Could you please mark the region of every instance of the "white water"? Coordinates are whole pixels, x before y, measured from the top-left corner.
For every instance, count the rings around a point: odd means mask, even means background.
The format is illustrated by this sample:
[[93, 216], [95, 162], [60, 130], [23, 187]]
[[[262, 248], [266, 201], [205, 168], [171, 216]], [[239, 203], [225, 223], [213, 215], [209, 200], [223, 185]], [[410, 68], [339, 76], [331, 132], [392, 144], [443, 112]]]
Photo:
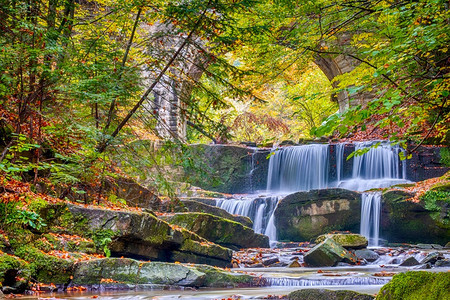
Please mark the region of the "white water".
[[270, 241], [272, 242], [277, 240], [276, 231], [274, 220], [274, 212], [280, 198], [279, 196], [263, 197], [249, 195], [238, 199], [216, 199], [216, 205], [230, 213], [249, 217], [253, 222], [253, 230], [257, 233], [268, 235]]
[[[399, 153], [404, 150], [397, 145], [392, 146], [389, 142], [356, 142], [355, 151], [369, 149], [366, 153], [354, 156], [352, 160], [351, 174], [345, 178], [344, 165], [349, 163], [344, 156], [345, 146], [351, 144], [335, 144], [335, 166], [330, 165], [330, 146], [326, 144], [316, 144], [286, 147], [274, 150], [270, 158], [267, 179], [267, 192], [272, 193], [281, 193], [285, 194], [298, 191], [336, 187], [357, 191], [364, 191], [375, 188], [383, 188], [406, 182], [406, 164], [400, 160]], [[216, 201], [216, 205], [232, 214], [247, 216], [254, 222], [253, 228], [256, 232], [268, 235], [272, 245], [277, 239], [274, 214], [280, 196], [267, 197], [247, 196], [239, 199], [221, 199]], [[361, 215], [361, 233], [369, 238], [370, 246], [377, 246], [379, 239], [380, 195], [363, 193], [363, 199], [372, 199], [363, 201]], [[334, 167], [336, 177], [333, 181], [328, 177]], [[250, 178], [255, 168], [253, 154]], [[369, 148], [373, 145], [377, 147]]]
[[[377, 147], [369, 148], [377, 142], [355, 142], [355, 151], [371, 148], [368, 152], [353, 157], [352, 173], [350, 177], [344, 179], [344, 165], [346, 161], [344, 154], [345, 144], [335, 144], [335, 166], [330, 166], [330, 146], [325, 144], [317, 144], [287, 147], [275, 150], [274, 154], [270, 157], [267, 184], [267, 190], [271, 192], [291, 192], [338, 187], [358, 191], [363, 191], [375, 188], [382, 188], [406, 182], [406, 164], [400, 160], [399, 153], [404, 151], [400, 146], [381, 141]], [[328, 175], [335, 167], [336, 180], [330, 180]]]
[[379, 230], [381, 210], [381, 192], [372, 192], [368, 193], [362, 193], [361, 211], [361, 215], [360, 234], [366, 237], [369, 242], [368, 246], [375, 247], [379, 246]]
[[267, 185], [267, 191], [273, 191], [292, 192], [304, 190], [319, 189], [328, 188], [329, 145], [313, 144], [313, 145], [293, 146], [275, 150], [274, 154], [270, 157]]
[[343, 278], [323, 279], [314, 279], [292, 278], [280, 278], [268, 277], [263, 279], [266, 279], [270, 286], [297, 286], [301, 287], [314, 286], [330, 286], [337, 285], [341, 286], [350, 285], [380, 285], [388, 283], [390, 279], [383, 278], [369, 277], [347, 277]]

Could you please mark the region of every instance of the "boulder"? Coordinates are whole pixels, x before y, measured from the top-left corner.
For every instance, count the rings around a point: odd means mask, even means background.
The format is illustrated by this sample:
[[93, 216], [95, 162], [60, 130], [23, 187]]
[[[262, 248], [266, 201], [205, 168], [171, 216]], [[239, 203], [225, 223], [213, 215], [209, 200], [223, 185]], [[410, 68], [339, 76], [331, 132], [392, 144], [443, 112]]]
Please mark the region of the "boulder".
[[380, 229], [380, 235], [392, 242], [400, 242], [434, 244], [440, 244], [445, 245], [450, 239], [450, 226], [448, 209], [445, 205], [440, 208], [440, 213], [437, 213], [433, 207], [428, 206], [424, 201], [415, 202], [407, 200], [414, 195], [397, 189], [383, 193], [382, 198], [382, 209]]
[[333, 266], [342, 261], [349, 263], [356, 263], [356, 257], [334, 241], [334, 240], [328, 238], [308, 251], [304, 257], [304, 261], [307, 266], [312, 267], [318, 267]]
[[50, 228], [56, 229], [61, 227], [83, 236], [97, 236], [112, 239], [108, 246], [113, 256], [117, 256], [173, 262], [177, 261], [195, 263], [201, 263], [224, 267], [230, 264], [233, 251], [212, 243], [197, 235], [182, 228], [171, 225], [164, 221], [157, 218], [153, 215], [145, 212], [118, 211], [80, 206], [69, 204], [65, 205], [54, 205], [46, 209], [42, 214]]
[[367, 261], [368, 262], [373, 262], [379, 259], [379, 255], [375, 252], [371, 250], [367, 249], [357, 249], [359, 250], [355, 250], [355, 254], [358, 259], [363, 259]]
[[330, 238], [342, 246], [347, 249], [357, 249], [366, 248], [368, 244], [368, 239], [363, 236], [359, 234], [345, 234], [339, 233], [337, 234], [330, 234], [322, 235], [317, 238], [315, 242], [316, 244], [320, 243], [326, 239], [326, 238]]
[[430, 252], [425, 258], [420, 261], [421, 264], [431, 263], [432, 264], [436, 263], [436, 261], [444, 258], [444, 257], [441, 253], [437, 252]]
[[415, 266], [421, 264], [414, 258], [416, 257], [411, 256], [407, 258], [398, 266]]
[[410, 271], [405, 273], [401, 273], [394, 275], [391, 281], [383, 286], [379, 292], [376, 299], [379, 300], [404, 299], [450, 299], [450, 272], [436, 272], [414, 271]]
[[325, 189], [323, 190], [313, 190], [306, 192], [298, 192], [287, 196], [280, 201], [275, 212], [275, 223], [277, 230], [279, 240], [300, 241], [307, 241], [320, 235], [335, 230], [340, 230], [359, 231], [360, 219], [360, 194], [343, 189]]
[[154, 210], [158, 210], [161, 204], [161, 200], [159, 198], [156, 194], [156, 190], [142, 186], [132, 179], [124, 177], [117, 178], [107, 178], [110, 180], [105, 180], [104, 185], [105, 190], [110, 192], [114, 194], [117, 198], [124, 199], [129, 206], [146, 208]]
[[205, 213], [213, 215], [230, 220], [240, 223], [245, 226], [252, 228], [253, 227], [253, 223], [251, 219], [247, 217], [243, 216], [233, 215], [229, 213], [225, 210], [215, 206], [216, 201], [214, 200], [209, 204], [201, 202], [202, 201], [188, 200], [182, 197], [180, 205], [174, 206], [174, 212], [186, 212], [184, 211], [193, 212], [198, 212]]
[[255, 233], [252, 229], [241, 224], [233, 221], [208, 214], [202, 213], [179, 213], [173, 215], [164, 217], [165, 220], [172, 224], [177, 225], [197, 234], [202, 237], [210, 241], [228, 248], [238, 250], [242, 248], [269, 248], [269, 240], [267, 236]]
[[177, 263], [153, 262], [144, 262], [131, 259], [121, 258], [106, 258], [79, 262], [75, 265], [72, 285], [93, 285], [100, 284], [103, 279], [110, 279], [125, 284], [150, 284], [203, 287], [236, 287], [240, 285], [251, 285], [253, 278], [250, 276], [237, 273], [229, 272], [203, 265], [197, 266], [189, 266]]
[[376, 299], [372, 295], [364, 294], [348, 290], [337, 290], [315, 289], [306, 289], [302, 290], [295, 291], [290, 293], [287, 298], [291, 300], [315, 300], [319, 299], [334, 300], [371, 300]]
[[448, 259], [443, 258], [445, 259], [438, 260], [435, 264], [435, 267], [450, 267], [450, 259], [446, 258]]

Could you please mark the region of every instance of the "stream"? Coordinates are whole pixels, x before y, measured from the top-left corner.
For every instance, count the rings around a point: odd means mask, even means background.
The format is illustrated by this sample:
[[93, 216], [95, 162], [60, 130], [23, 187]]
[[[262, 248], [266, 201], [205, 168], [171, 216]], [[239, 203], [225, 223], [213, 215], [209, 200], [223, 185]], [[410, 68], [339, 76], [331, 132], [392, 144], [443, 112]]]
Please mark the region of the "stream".
[[[343, 167], [345, 163], [344, 150], [345, 144], [336, 144], [332, 165], [328, 145], [315, 145], [293, 146], [274, 150], [270, 158], [267, 179], [267, 191], [246, 195], [234, 195], [232, 197], [216, 199], [216, 205], [232, 214], [247, 216], [252, 219], [255, 232], [267, 235], [271, 242], [271, 249], [265, 249], [263, 255], [265, 259], [275, 258], [284, 266], [255, 267], [241, 266], [232, 270], [250, 274], [258, 277], [264, 287], [248, 288], [206, 289], [189, 289], [150, 287], [146, 290], [121, 292], [117, 290], [111, 291], [102, 290], [85, 293], [70, 293], [41, 295], [50, 298], [61, 298], [85, 300], [94, 298], [103, 300], [110, 299], [261, 299], [269, 295], [276, 296], [285, 295], [298, 289], [321, 288], [336, 290], [349, 290], [376, 295], [382, 286], [391, 280], [394, 274], [410, 270], [425, 269], [431, 272], [450, 271], [450, 267], [435, 267], [423, 262], [430, 253], [437, 252], [443, 259], [450, 259], [450, 249], [423, 249], [413, 246], [391, 247], [380, 247], [380, 225], [381, 193], [367, 190], [391, 186], [395, 184], [411, 182], [406, 179], [405, 164], [398, 158], [402, 148], [383, 143], [359, 156], [353, 157], [351, 170], [345, 174]], [[376, 259], [363, 265], [355, 266], [343, 264], [336, 267], [314, 268], [300, 267], [292, 268], [286, 267], [294, 260], [303, 261], [302, 251], [306, 252], [306, 248], [298, 247], [277, 248], [277, 232], [274, 220], [274, 213], [280, 200], [289, 193], [324, 188], [337, 187], [362, 192], [360, 233], [369, 240], [369, 249], [378, 254]], [[407, 258], [412, 256], [422, 263], [415, 266], [400, 266]], [[355, 150], [363, 150], [371, 146], [374, 142], [356, 143]], [[253, 255], [261, 249], [241, 250], [241, 255]], [[252, 171], [248, 174], [252, 177], [254, 164], [252, 160]], [[336, 174], [330, 179], [329, 173]]]

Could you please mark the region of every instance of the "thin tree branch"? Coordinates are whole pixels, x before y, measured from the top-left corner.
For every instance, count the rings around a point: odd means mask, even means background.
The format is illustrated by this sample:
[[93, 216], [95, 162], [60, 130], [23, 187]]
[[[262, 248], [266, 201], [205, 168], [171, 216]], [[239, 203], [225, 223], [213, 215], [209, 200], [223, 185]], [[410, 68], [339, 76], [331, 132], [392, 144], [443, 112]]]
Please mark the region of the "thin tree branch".
[[139, 101], [135, 105], [129, 112], [122, 121], [116, 128], [113, 133], [97, 146], [97, 151], [100, 153], [104, 152], [107, 146], [108, 146], [112, 139], [114, 139], [132, 116], [134, 115], [137, 110], [143, 103], [147, 98], [156, 85], [165, 73], [171, 66], [177, 57], [188, 43], [192, 36], [203, 20], [203, 18], [207, 11], [212, 1], [210, 0], [206, 6], [200, 17], [195, 24], [193, 28], [178, 49], [173, 55], [169, 61], [162, 70], [152, 84], [146, 91]]

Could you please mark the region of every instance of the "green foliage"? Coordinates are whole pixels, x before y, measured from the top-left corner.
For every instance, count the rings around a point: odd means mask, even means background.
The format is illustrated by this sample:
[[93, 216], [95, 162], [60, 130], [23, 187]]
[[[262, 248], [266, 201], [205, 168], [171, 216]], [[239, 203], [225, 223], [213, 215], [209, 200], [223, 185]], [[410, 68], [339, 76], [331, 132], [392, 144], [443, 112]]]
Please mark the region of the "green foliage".
[[46, 226], [43, 220], [38, 213], [24, 209], [18, 208], [19, 204], [15, 202], [0, 202], [0, 226], [11, 229], [14, 228], [29, 228], [39, 230]]
[[14, 139], [16, 143], [9, 147], [8, 151], [4, 158], [0, 163], [0, 170], [4, 172], [8, 178], [11, 178], [19, 180], [22, 179], [21, 175], [37, 167], [35, 164], [29, 162], [29, 157], [24, 155], [29, 154], [33, 150], [40, 148], [40, 145], [35, 144], [27, 142], [27, 137], [22, 134], [17, 135], [13, 135], [13, 139]]
[[[450, 224], [450, 218], [448, 218], [446, 214], [447, 206], [450, 205], [450, 191], [440, 190], [428, 190], [421, 198], [425, 203], [425, 209], [435, 212], [431, 214], [432, 218], [436, 220], [440, 221], [444, 224]], [[442, 213], [444, 213], [444, 217], [442, 217]]]
[[92, 233], [91, 236], [97, 249], [104, 252], [104, 253], [106, 257], [110, 257], [111, 253], [108, 247], [109, 243], [113, 242], [112, 241], [112, 238], [115, 234], [115, 232], [109, 229], [107, 230], [98, 230]]
[[450, 167], [450, 149], [446, 147], [442, 147], [441, 149], [440, 147], [440, 158], [441, 156], [440, 163], [448, 167]]
[[382, 287], [376, 298], [378, 300], [398, 299], [411, 300], [419, 300], [424, 299], [435, 300], [448, 299], [450, 296], [450, 273], [446, 272], [440, 272], [410, 271], [405, 273], [400, 273], [394, 276], [390, 282]]

